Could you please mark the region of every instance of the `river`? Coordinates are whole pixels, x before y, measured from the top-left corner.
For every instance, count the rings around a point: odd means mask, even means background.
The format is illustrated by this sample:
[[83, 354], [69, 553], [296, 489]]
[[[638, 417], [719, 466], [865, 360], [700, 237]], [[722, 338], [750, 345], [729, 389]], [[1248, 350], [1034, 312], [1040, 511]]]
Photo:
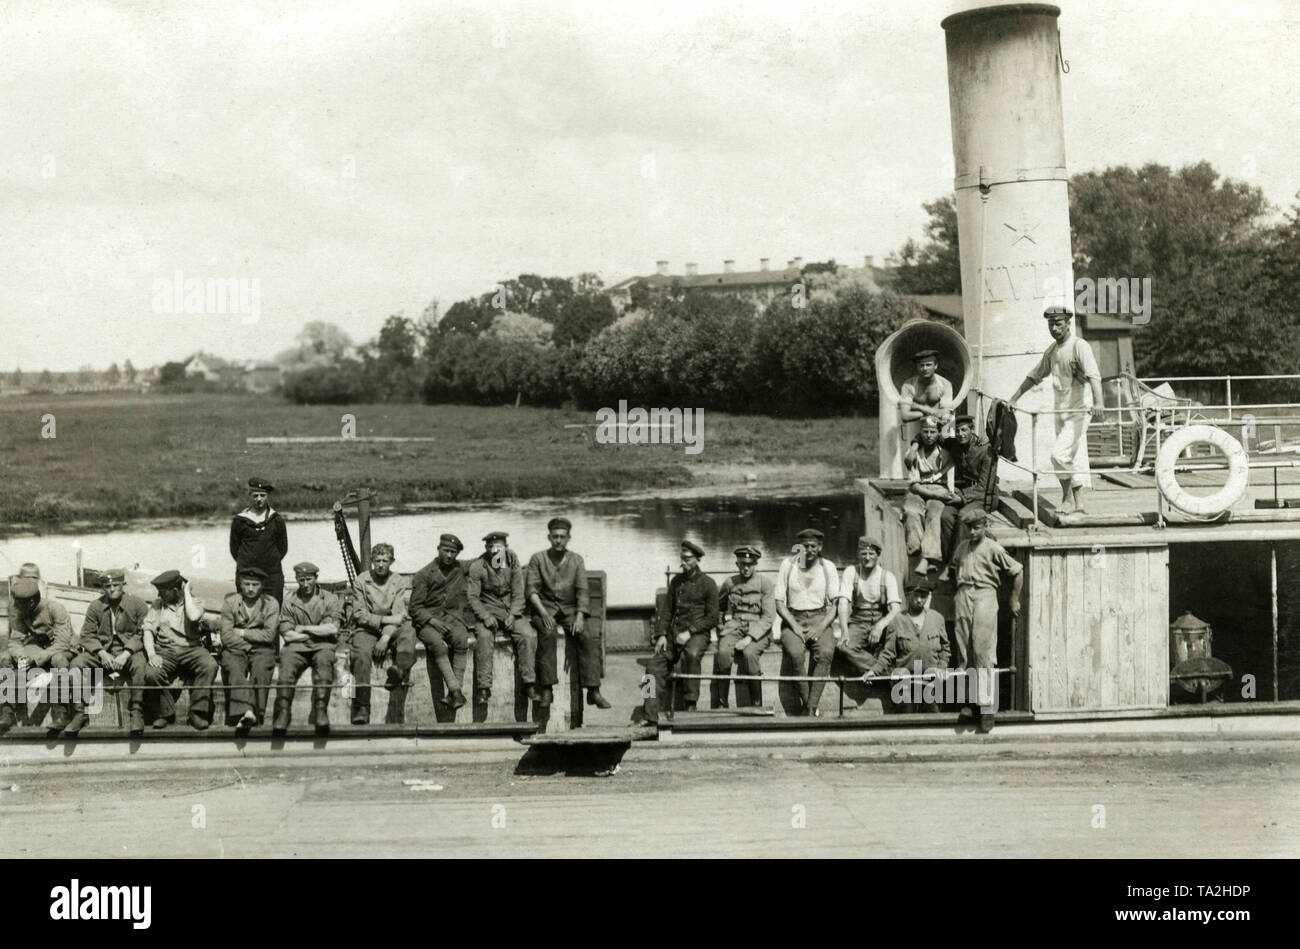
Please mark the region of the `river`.
[[[562, 513], [574, 522], [571, 548], [585, 556], [589, 568], [607, 571], [610, 606], [652, 604], [656, 588], [665, 585], [664, 568], [677, 565], [680, 539], [688, 537], [706, 548], [705, 569], [722, 571], [735, 565], [730, 551], [739, 544], [756, 544], [765, 554], [759, 568], [770, 567], [793, 545], [795, 532], [810, 525], [826, 532], [826, 555], [840, 566], [852, 558], [865, 521], [861, 495], [852, 492], [828, 495], [770, 498], [744, 493], [715, 498], [579, 500], [549, 504], [522, 502], [376, 517], [372, 523], [372, 541], [394, 544], [399, 571], [412, 572], [434, 558], [439, 533], [453, 532], [466, 544], [465, 557], [482, 551], [481, 536], [492, 529], [510, 532], [510, 546], [524, 558], [546, 546], [546, 521]], [[0, 567], [12, 574], [23, 561], [38, 562], [46, 579], [69, 582], [75, 574], [75, 546], [80, 545], [86, 567], [137, 566], [146, 571], [175, 568], [192, 577], [233, 582], [233, 565], [228, 552], [228, 523], [71, 534], [65, 533], [15, 537], [0, 541]], [[296, 519], [287, 511], [290, 550], [284, 562], [286, 577], [292, 581], [292, 564], [309, 559], [321, 567], [323, 580], [346, 578], [331, 520]], [[350, 523], [356, 543], [355, 518]]]

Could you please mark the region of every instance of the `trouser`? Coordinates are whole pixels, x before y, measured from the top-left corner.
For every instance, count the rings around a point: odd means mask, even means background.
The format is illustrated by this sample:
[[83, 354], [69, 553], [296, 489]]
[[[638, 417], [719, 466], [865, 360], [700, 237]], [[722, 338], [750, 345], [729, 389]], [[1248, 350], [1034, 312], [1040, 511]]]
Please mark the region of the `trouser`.
[[[580, 686], [584, 688], [599, 688], [602, 673], [601, 637], [593, 631], [589, 620], [580, 634], [574, 634], [572, 630], [572, 618], [558, 613], [554, 618], [556, 627], [548, 632], [543, 626], [540, 617], [534, 616], [531, 623], [537, 632], [537, 686], [550, 687], [558, 682], [558, 664], [557, 649], [558, 639], [561, 629], [570, 639], [565, 647], [577, 653], [577, 666]], [[574, 665], [570, 651], [570, 669]]]
[[326, 723], [331, 686], [333, 682], [335, 654], [335, 644], [328, 642], [313, 643], [288, 643], [282, 647], [279, 662], [279, 672], [276, 702], [276, 723], [278, 727], [287, 727], [290, 721], [295, 686], [304, 671], [310, 666], [312, 673], [312, 708], [320, 723]]
[[[212, 712], [212, 687], [218, 671], [218, 665], [205, 648], [196, 645], [181, 647], [165, 647], [156, 651], [161, 660], [159, 668], [146, 662], [144, 678], [144, 684], [152, 686], [168, 686], [178, 675], [190, 685], [190, 714], [210, 723]], [[157, 691], [157, 699], [149, 704], [156, 706], [160, 718], [170, 718], [174, 713], [174, 699], [166, 688]]]
[[[70, 652], [52, 650], [32, 643], [20, 647], [17, 655], [8, 652], [0, 656], [0, 667], [17, 669], [17, 659], [19, 655], [27, 659], [29, 669], [43, 669], [52, 670], [69, 668], [73, 657]], [[60, 704], [53, 704], [53, 714], [56, 724], [67, 716], [67, 708]], [[16, 699], [10, 704], [17, 711], [26, 712], [25, 708], [19, 709]], [[37, 724], [45, 712], [41, 711], [39, 718], [31, 724]]]
[[1085, 410], [1072, 414], [1056, 416], [1054, 446], [1051, 455], [1051, 461], [1059, 479], [1064, 482], [1068, 481], [1072, 488], [1090, 488], [1091, 482], [1087, 445], [1087, 432], [1090, 418]]
[[[719, 633], [713, 668], [714, 675], [731, 676], [733, 665], [740, 676], [761, 675], [761, 656], [771, 642], [771, 626], [764, 628], [760, 623], [734, 619], [723, 625]], [[736, 707], [762, 706], [762, 683], [758, 681], [736, 681]], [[714, 708], [727, 706], [731, 682], [729, 678], [712, 679], [710, 687], [710, 706]], [[744, 636], [751, 636], [751, 641], [744, 649], [737, 650], [737, 643]]]
[[461, 691], [469, 650], [469, 631], [463, 619], [453, 614], [445, 614], [428, 622], [419, 630], [418, 638], [425, 645], [431, 695], [436, 703], [439, 698], [435, 683], [440, 680], [448, 691]]
[[[128, 708], [130, 712], [143, 712], [143, 692], [139, 687], [144, 680], [148, 657], [142, 652], [133, 652], [124, 666], [118, 671], [121, 678], [128, 688]], [[83, 650], [70, 662], [70, 668], [81, 675], [87, 670], [105, 670], [105, 666], [98, 654]], [[79, 699], [74, 699], [71, 704], [73, 711], [83, 713], [87, 710], [84, 699], [87, 683], [83, 681]], [[124, 650], [120, 649], [110, 655], [116, 657]]]
[[[283, 605], [283, 600], [285, 580], [278, 567], [275, 571], [267, 571], [268, 577], [263, 581], [262, 591], [274, 597], [278, 604]], [[235, 580], [235, 589], [240, 590], [238, 573]]]
[[936, 499], [925, 499], [913, 493], [909, 492], [905, 497], [903, 505], [906, 544], [909, 555], [920, 552], [922, 558], [935, 563], [942, 561], [942, 517], [946, 506], [943, 501]]
[[259, 725], [263, 722], [270, 690], [270, 685], [276, 664], [276, 654], [273, 647], [258, 645], [244, 651], [226, 649], [221, 652], [221, 664], [223, 680], [228, 689], [226, 713], [227, 723], [233, 723], [251, 708]]
[[[996, 668], [998, 605], [996, 588], [965, 584], [959, 587], [954, 602], [954, 637], [959, 669], [990, 670]], [[977, 704], [984, 706], [993, 705], [995, 698], [993, 672], [975, 674], [973, 683], [968, 679], [968, 689], [972, 684], [978, 685], [978, 693], [975, 697]]]
[[[825, 627], [819, 636], [810, 636], [806, 639], [793, 629], [783, 629], [780, 643], [783, 650], [782, 675], [828, 676], [830, 670], [835, 648], [833, 621], [827, 621]], [[809, 714], [818, 707], [825, 686], [824, 682], [799, 682], [794, 684], [804, 713]], [[790, 613], [805, 628], [821, 620], [825, 610], [810, 610], [804, 611], [791, 609]]]
[[942, 516], [942, 535], [948, 542], [943, 558], [945, 562], [951, 558], [952, 553], [962, 541], [968, 537], [968, 529], [961, 519], [961, 515], [969, 511], [984, 511], [984, 506], [982, 500], [977, 500], [961, 505], [950, 504], [945, 505]]
[[[702, 668], [702, 658], [709, 646], [709, 636], [707, 632], [692, 634], [684, 644], [678, 644], [675, 640], [675, 634], [670, 632], [667, 637], [665, 673], [668, 668], [675, 672], [690, 675], [700, 675]], [[701, 679], [683, 679], [675, 684], [675, 694], [685, 703], [698, 703]], [[664, 680], [656, 683], [656, 694], [662, 696], [671, 695], [673, 690], [668, 687], [666, 674]]]
[[836, 653], [861, 674], [869, 672], [882, 651], [884, 644], [884, 633], [873, 645], [870, 641], [871, 628], [883, 615], [877, 610], [858, 610], [849, 615], [846, 632], [836, 646]]
[[[510, 637], [514, 650], [521, 681], [526, 685], [536, 683], [536, 671], [537, 635], [529, 622], [521, 617], [511, 617], [507, 614], [494, 614], [498, 629], [505, 631]], [[493, 683], [493, 666], [495, 630], [488, 630], [481, 622], [476, 626], [474, 652], [474, 683], [476, 689], [490, 690]]]
[[416, 631], [408, 621], [398, 626], [385, 626], [378, 635], [371, 629], [357, 628], [352, 631], [349, 646], [349, 667], [355, 683], [351, 712], [355, 716], [358, 711], [363, 711], [368, 721], [370, 709], [373, 650], [382, 635], [390, 636], [387, 655], [401, 675], [401, 685], [389, 691], [389, 708], [386, 720], [390, 723], [401, 723], [404, 719], [405, 700], [410, 681], [410, 673], [415, 661]]

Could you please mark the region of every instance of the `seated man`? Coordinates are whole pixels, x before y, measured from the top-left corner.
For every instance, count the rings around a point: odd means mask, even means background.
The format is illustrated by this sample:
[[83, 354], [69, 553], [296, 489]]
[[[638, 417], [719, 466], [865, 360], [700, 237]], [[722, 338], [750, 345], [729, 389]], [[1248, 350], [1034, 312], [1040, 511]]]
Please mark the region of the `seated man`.
[[905, 459], [910, 489], [904, 500], [904, 521], [907, 550], [910, 555], [922, 554], [915, 571], [923, 576], [943, 562], [942, 537], [942, 518], [945, 506], [955, 500], [952, 456], [939, 443], [939, 423], [931, 417], [923, 420], [916, 442], [910, 447]]
[[[589, 628], [590, 596], [584, 558], [568, 549], [572, 526], [566, 517], [554, 517], [547, 524], [549, 549], [535, 553], [530, 559], [526, 572], [525, 595], [532, 612], [532, 622], [538, 633], [538, 705], [547, 706], [553, 701], [552, 688], [558, 681], [557, 654], [558, 636], [561, 630], [573, 638], [566, 643], [566, 664], [577, 673], [581, 687], [587, 690], [587, 705], [605, 709], [612, 707], [600, 692], [603, 660], [600, 630]], [[567, 651], [570, 646], [577, 656]]]
[[[278, 630], [283, 643], [280, 656], [277, 696], [272, 727], [272, 736], [283, 736], [291, 723], [295, 684], [309, 666], [312, 671], [312, 709], [310, 721], [319, 737], [329, 735], [328, 708], [333, 677], [336, 645], [342, 618], [342, 603], [334, 594], [319, 587], [317, 582], [319, 570], [312, 562], [302, 562], [294, 566], [297, 589], [286, 597], [279, 611]], [[247, 732], [246, 718], [241, 721], [241, 727]]]
[[[840, 636], [835, 606], [839, 595], [839, 578], [834, 563], [820, 555], [824, 536], [821, 531], [810, 528], [797, 533], [792, 555], [782, 560], [774, 588], [775, 607], [784, 627], [773, 635], [783, 649], [782, 675], [824, 677], [829, 675], [836, 641]], [[796, 706], [789, 711], [793, 715], [820, 715], [819, 704], [826, 682], [799, 682], [795, 684]]]
[[[208, 728], [212, 720], [212, 688], [219, 666], [207, 649], [201, 623], [204, 610], [202, 601], [191, 594], [188, 581], [175, 570], [168, 570], [151, 580], [158, 593], [142, 624], [144, 648], [148, 658], [144, 679], [145, 686], [167, 687], [178, 674], [190, 684], [189, 724], [198, 731]], [[152, 726], [162, 729], [174, 718], [171, 695], [163, 688], [147, 704], [158, 711]]]
[[[670, 670], [690, 675], [700, 675], [701, 659], [709, 644], [711, 631], [717, 626], [719, 614], [719, 596], [716, 583], [700, 569], [700, 560], [704, 555], [704, 549], [690, 540], [683, 540], [680, 547], [682, 570], [669, 580], [665, 610], [656, 638], [653, 658], [646, 670], [656, 678], [656, 698], [662, 703], [672, 692], [667, 681]], [[683, 679], [674, 692], [682, 697], [685, 711], [695, 711], [697, 707], [700, 679]]]
[[271, 681], [275, 668], [281, 609], [275, 598], [264, 591], [263, 584], [266, 574], [260, 567], [244, 567], [239, 572], [239, 591], [225, 596], [221, 624], [221, 665], [223, 680], [227, 688], [226, 724], [235, 724], [237, 733], [244, 734], [264, 721]]
[[[470, 612], [467, 597], [467, 566], [456, 558], [464, 546], [456, 535], [445, 533], [440, 536], [436, 558], [413, 575], [410, 611], [420, 641], [425, 644], [431, 694], [436, 704], [442, 704], [452, 715], [467, 702], [461, 687], [468, 656]], [[440, 700], [435, 685], [441, 680], [447, 693]]]
[[967, 535], [960, 515], [968, 511], [983, 511], [986, 487], [992, 482], [995, 493], [997, 478], [997, 460], [987, 439], [976, 433], [974, 417], [960, 414], [956, 419], [955, 438], [943, 442], [954, 462], [953, 499], [944, 507], [941, 530], [945, 545], [945, 562], [951, 558], [951, 553]]
[[[29, 667], [51, 670], [68, 668], [73, 655], [73, 634], [69, 616], [63, 606], [47, 593], [42, 597], [39, 581], [31, 576], [14, 579], [10, 589], [15, 608], [10, 618], [8, 651], [0, 658], [0, 668], [14, 669], [18, 675], [25, 677]], [[18, 722], [16, 705], [6, 704], [0, 708], [0, 733], [7, 731]], [[67, 708], [61, 704], [55, 704], [51, 723], [55, 730], [62, 730], [67, 721]]]
[[[906, 582], [908, 605], [906, 613], [895, 612], [885, 632], [883, 647], [878, 656], [864, 671], [864, 678], [887, 674], [895, 670], [902, 674], [919, 676], [932, 670], [945, 675], [949, 661], [949, 645], [945, 622], [941, 614], [928, 608], [930, 588], [927, 579], [909, 576]], [[892, 703], [898, 712], [939, 711], [938, 703], [912, 701], [913, 696], [922, 696], [926, 690], [933, 696], [944, 684], [940, 678], [928, 686], [918, 679], [895, 683], [890, 695], [896, 700]]]
[[[718, 675], [730, 676], [734, 658], [740, 676], [761, 676], [761, 656], [770, 643], [775, 619], [775, 582], [771, 577], [757, 575], [756, 568], [761, 555], [757, 547], [747, 545], [735, 548], [737, 573], [724, 581], [719, 593], [719, 609], [722, 625], [719, 632], [713, 672]], [[762, 683], [758, 681], [736, 681], [736, 707], [762, 706]], [[711, 684], [711, 708], [727, 708], [730, 679], [714, 679]]]
[[897, 578], [878, 561], [883, 548], [882, 540], [873, 536], [864, 536], [858, 540], [858, 564], [845, 567], [839, 586], [838, 607], [840, 620], [844, 633], [837, 645], [836, 653], [863, 674], [873, 667], [882, 649], [885, 630], [902, 610]]
[[[109, 569], [103, 576], [104, 593], [87, 607], [80, 635], [79, 651], [71, 661], [70, 667], [81, 674], [90, 669], [102, 670], [106, 674], [117, 673], [129, 688], [129, 735], [140, 736], [144, 729], [142, 684], [147, 663], [141, 630], [149, 606], [141, 599], [125, 592], [125, 575], [122, 569]], [[75, 737], [86, 724], [85, 701], [74, 701], [74, 715], [64, 730], [64, 737]]]
[[950, 419], [953, 407], [954, 393], [951, 381], [938, 373], [938, 351], [930, 349], [918, 351], [912, 356], [917, 373], [906, 380], [900, 388], [898, 404], [901, 424], [901, 434], [904, 446], [909, 443], [918, 435], [920, 421], [928, 418], [934, 418], [942, 429]]
[[351, 672], [356, 684], [350, 712], [350, 722], [355, 725], [369, 724], [372, 663], [391, 658], [392, 662], [387, 671], [389, 704], [385, 722], [391, 724], [402, 724], [410, 674], [415, 658], [415, 632], [408, 614], [410, 592], [410, 580], [392, 572], [395, 557], [394, 547], [386, 543], [378, 543], [371, 548], [370, 569], [358, 575], [351, 587], [350, 629], [347, 647]]
[[486, 708], [492, 685], [492, 669], [495, 635], [499, 631], [510, 637], [515, 653], [516, 668], [529, 702], [537, 700], [537, 633], [525, 618], [525, 569], [514, 552], [507, 547], [508, 533], [496, 530], [484, 536], [485, 552], [469, 564], [466, 587], [468, 602], [476, 620], [474, 660], [475, 672], [475, 720], [486, 720]]

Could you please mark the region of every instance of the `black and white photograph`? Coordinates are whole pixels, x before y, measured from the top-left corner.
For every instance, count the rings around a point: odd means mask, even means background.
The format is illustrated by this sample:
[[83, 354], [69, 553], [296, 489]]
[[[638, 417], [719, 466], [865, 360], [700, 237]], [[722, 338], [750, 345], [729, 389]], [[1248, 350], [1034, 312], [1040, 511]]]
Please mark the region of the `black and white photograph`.
[[[1002, 4], [963, 0], [87, 0], [5, 0], [0, 23], [0, 831], [3, 857], [44, 863], [30, 917], [149, 929], [175, 901], [114, 876], [115, 862], [158, 888], [218, 859], [346, 860], [337, 877], [391, 873], [374, 859], [864, 859], [875, 880], [999, 876], [996, 860], [1050, 860], [1025, 885], [1071, 860], [1105, 860], [1085, 912], [1116, 929], [1147, 920], [1202, 925], [1229, 940], [1262, 915], [1241, 861], [1300, 857], [1300, 7], [1294, 0], [1091, 0]], [[992, 895], [972, 884], [953, 907], [994, 914]], [[1216, 860], [1214, 873], [1179, 871], [1187, 860]], [[744, 884], [723, 904], [745, 914]]]

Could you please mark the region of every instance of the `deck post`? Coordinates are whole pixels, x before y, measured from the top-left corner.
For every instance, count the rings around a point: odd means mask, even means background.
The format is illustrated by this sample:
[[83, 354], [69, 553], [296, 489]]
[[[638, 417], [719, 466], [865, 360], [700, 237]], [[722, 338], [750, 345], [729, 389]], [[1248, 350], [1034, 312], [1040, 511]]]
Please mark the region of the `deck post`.
[[1279, 698], [1279, 671], [1278, 660], [1279, 626], [1278, 590], [1276, 544], [1272, 543], [1270, 547], [1271, 616], [1272, 632], [1272, 700], [1276, 702]]

